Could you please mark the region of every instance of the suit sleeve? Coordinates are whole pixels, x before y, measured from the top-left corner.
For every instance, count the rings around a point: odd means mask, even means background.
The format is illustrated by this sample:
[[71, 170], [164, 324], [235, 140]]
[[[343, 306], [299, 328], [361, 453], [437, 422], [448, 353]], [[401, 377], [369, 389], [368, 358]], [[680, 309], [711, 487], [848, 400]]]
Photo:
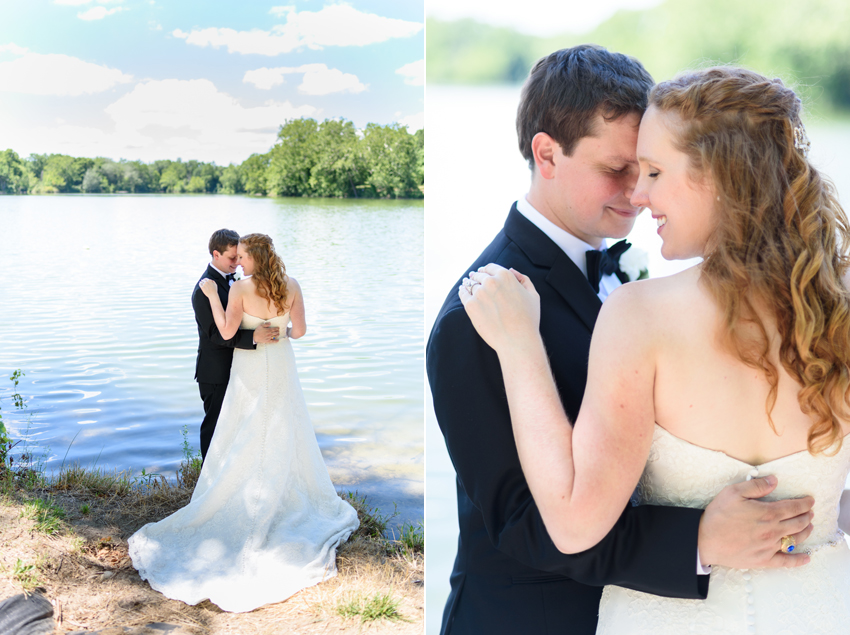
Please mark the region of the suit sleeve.
[[253, 330], [239, 328], [233, 338], [227, 340], [223, 339], [215, 323], [209, 300], [203, 292], [196, 286], [192, 296], [192, 305], [198, 323], [201, 329], [209, 338], [212, 343], [217, 346], [253, 350], [256, 346], [253, 341]]
[[599, 544], [584, 552], [568, 555], [559, 552], [550, 538], [522, 473], [511, 428], [508, 405], [497, 355], [476, 333], [462, 307], [458, 306], [444, 314], [435, 326], [428, 344], [427, 368], [436, 414], [461, 486], [483, 517], [487, 533], [495, 548], [525, 565], [542, 571], [561, 574], [588, 585], [614, 584], [662, 596], [701, 599], [707, 596], [708, 576], [696, 575], [697, 537], [702, 510], [659, 506], [628, 506], [612, 530]]

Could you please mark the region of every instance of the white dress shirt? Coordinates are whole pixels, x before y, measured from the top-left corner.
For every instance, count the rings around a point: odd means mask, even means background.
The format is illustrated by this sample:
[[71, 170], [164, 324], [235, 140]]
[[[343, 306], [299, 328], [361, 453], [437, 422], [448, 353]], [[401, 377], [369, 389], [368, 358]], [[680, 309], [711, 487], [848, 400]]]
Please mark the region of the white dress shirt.
[[[551, 239], [555, 242], [576, 265], [585, 277], [587, 276], [586, 252], [595, 248], [548, 220], [528, 202], [524, 195], [517, 200], [517, 210]], [[598, 296], [603, 302], [611, 292], [622, 284], [615, 274], [601, 276]], [[606, 242], [604, 238], [600, 250], [606, 248]]]
[[[546, 218], [527, 201], [526, 197], [522, 196], [517, 201], [517, 210], [559, 246], [587, 278], [586, 252], [595, 248], [556, 225]], [[603, 303], [611, 292], [622, 284], [615, 274], [601, 276], [598, 296]], [[697, 552], [697, 575], [708, 575], [711, 570], [711, 566], [703, 567]], [[603, 238], [601, 249], [607, 248], [606, 242]]]
[[234, 281], [234, 279], [227, 280], [227, 276], [233, 274], [229, 274], [224, 272], [219, 269], [218, 269], [211, 261], [210, 266], [211, 267], [225, 278], [225, 280], [230, 284], [228, 285], [232, 285]]

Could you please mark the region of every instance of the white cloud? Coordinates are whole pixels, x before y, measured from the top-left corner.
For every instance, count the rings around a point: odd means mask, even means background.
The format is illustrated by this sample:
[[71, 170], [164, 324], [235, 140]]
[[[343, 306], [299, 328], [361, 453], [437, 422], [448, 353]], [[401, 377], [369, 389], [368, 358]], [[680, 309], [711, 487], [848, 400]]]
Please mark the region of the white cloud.
[[269, 14], [274, 15], [278, 17], [282, 17], [287, 14], [295, 10], [295, 5], [287, 5], [285, 6], [279, 6], [273, 7], [269, 10]]
[[220, 91], [208, 80], [179, 80], [144, 81], [104, 109], [113, 122], [111, 126], [89, 127], [75, 124], [66, 116], [64, 121], [28, 128], [8, 118], [0, 117], [0, 139], [24, 157], [32, 153], [60, 152], [74, 156], [124, 158], [149, 162], [158, 159], [196, 159], [226, 165], [231, 162], [239, 163], [253, 153], [266, 153], [275, 142], [280, 125], [289, 119], [304, 117], [320, 118], [321, 110], [309, 105], [295, 106], [288, 102], [268, 101], [259, 107], [244, 107], [233, 97]]
[[249, 83], [254, 84], [257, 89], [268, 90], [277, 85], [284, 84], [284, 75], [290, 72], [294, 72], [295, 68], [268, 68], [265, 67], [247, 71], [243, 78], [243, 83]]
[[298, 89], [300, 93], [311, 95], [324, 95], [341, 92], [358, 93], [366, 90], [366, 86], [360, 82], [356, 75], [344, 73], [337, 69], [330, 69], [324, 64], [311, 64], [302, 66], [299, 70], [304, 71], [304, 76], [301, 84]]
[[107, 90], [118, 84], [131, 81], [133, 77], [118, 70], [95, 64], [62, 54], [40, 54], [28, 52], [12, 61], [0, 62], [0, 91], [38, 95], [75, 96], [100, 92]]
[[270, 32], [257, 29], [249, 31], [238, 31], [228, 28], [209, 28], [185, 32], [179, 29], [173, 30], [174, 37], [185, 39], [188, 44], [200, 46], [227, 47], [230, 53], [257, 54], [273, 56], [289, 52], [301, 47], [317, 49], [327, 46], [363, 46], [386, 41], [392, 38], [410, 37], [423, 29], [422, 23], [384, 17], [359, 11], [347, 4], [328, 5], [316, 12], [303, 11], [299, 13], [292, 7], [275, 7], [276, 15], [286, 15], [286, 24], [274, 26]]
[[345, 73], [337, 69], [330, 69], [325, 64], [318, 63], [292, 67], [263, 68], [247, 71], [242, 82], [254, 84], [259, 89], [268, 90], [285, 82], [284, 75], [289, 74], [303, 74], [302, 83], [298, 86], [298, 91], [303, 94], [314, 95], [324, 95], [343, 92], [356, 93], [363, 92], [368, 87], [360, 82], [356, 75]]
[[0, 45], [0, 52], [9, 52], [13, 54], [18, 56], [23, 55], [28, 52], [28, 49], [19, 46], [13, 43], [10, 43], [5, 45]]
[[408, 131], [411, 133], [415, 132], [420, 129], [424, 128], [424, 120], [425, 112], [420, 112], [413, 115], [407, 116], [398, 120], [399, 124], [408, 126]]
[[111, 9], [107, 9], [101, 5], [97, 7], [93, 7], [87, 11], [77, 14], [77, 18], [88, 21], [102, 19], [125, 9], [122, 7], [116, 7]]
[[241, 161], [253, 152], [266, 152], [274, 143], [279, 127], [288, 119], [314, 116], [319, 112], [314, 106], [306, 105], [297, 107], [288, 102], [267, 101], [263, 106], [244, 108], [236, 99], [220, 91], [208, 80], [169, 80], [141, 82], [131, 91], [106, 108], [106, 113], [115, 121], [115, 133], [124, 145], [138, 149], [135, 154], [150, 155], [149, 160], [168, 155], [168, 148], [174, 148], [170, 155], [196, 158], [226, 164], [232, 161]]
[[405, 84], [416, 86], [424, 86], [425, 82], [425, 59], [407, 64], [396, 70], [395, 73], [405, 77]]

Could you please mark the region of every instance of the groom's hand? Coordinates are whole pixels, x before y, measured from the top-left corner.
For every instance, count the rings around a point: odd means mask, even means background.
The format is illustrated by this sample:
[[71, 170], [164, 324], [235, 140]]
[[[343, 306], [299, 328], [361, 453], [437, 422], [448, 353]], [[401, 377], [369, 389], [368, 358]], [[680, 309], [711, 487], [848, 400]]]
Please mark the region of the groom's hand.
[[272, 326], [268, 323], [265, 323], [253, 331], [254, 342], [258, 344], [263, 343], [265, 344], [277, 342], [279, 339], [280, 331], [279, 327]]
[[700, 522], [698, 544], [700, 561], [705, 565], [720, 565], [740, 569], [790, 567], [801, 566], [809, 562], [809, 556], [805, 554], [789, 554], [780, 552], [782, 536], [794, 535], [798, 546], [808, 538], [813, 528], [811, 524], [814, 500], [811, 496], [771, 502], [759, 500], [774, 490], [777, 484], [775, 475], [726, 486], [706, 509]]

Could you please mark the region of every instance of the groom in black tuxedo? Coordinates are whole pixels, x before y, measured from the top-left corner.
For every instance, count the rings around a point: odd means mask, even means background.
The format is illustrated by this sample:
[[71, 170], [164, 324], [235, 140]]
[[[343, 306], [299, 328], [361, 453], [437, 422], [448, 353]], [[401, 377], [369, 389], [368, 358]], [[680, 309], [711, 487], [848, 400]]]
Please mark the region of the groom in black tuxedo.
[[199, 343], [195, 376], [204, 405], [205, 416], [201, 425], [200, 437], [201, 453], [205, 459], [217, 422], [229, 379], [234, 348], [256, 350], [256, 344], [277, 342], [280, 328], [263, 325], [255, 330], [241, 329], [229, 340], [224, 340], [216, 327], [209, 300], [199, 288], [200, 281], [209, 278], [216, 282], [220, 299], [226, 311], [229, 292], [238, 263], [237, 250], [239, 236], [234, 230], [220, 229], [212, 235], [209, 242], [211, 262], [195, 286], [192, 295], [192, 303], [199, 334]]
[[[808, 537], [810, 501], [767, 503], [755, 500], [773, 489], [763, 478], [727, 487], [706, 510], [653, 506], [627, 507], [610, 533], [593, 548], [575, 555], [560, 554], [548, 535], [522, 473], [514, 441], [498, 356], [475, 332], [461, 304], [456, 287], [451, 290], [435, 322], [427, 347], [427, 369], [436, 415], [457, 475], [459, 541], [441, 634], [594, 634], [602, 585], [615, 584], [659, 595], [698, 600], [708, 595], [707, 564], [745, 567], [801, 565], [806, 560], [777, 559], [778, 542], [766, 537], [782, 520], [791, 519], [782, 529]], [[529, 276], [541, 298], [540, 330], [567, 415], [575, 422], [585, 388], [590, 338], [602, 301], [625, 277], [607, 255], [585, 253], [603, 247], [605, 238], [627, 236], [640, 210], [629, 202], [638, 174], [636, 154], [637, 129], [653, 80], [638, 61], [588, 44], [556, 52], [537, 62], [524, 86], [516, 120], [520, 147], [533, 172], [529, 193], [512, 206], [503, 229], [468, 270], [494, 262]]]

